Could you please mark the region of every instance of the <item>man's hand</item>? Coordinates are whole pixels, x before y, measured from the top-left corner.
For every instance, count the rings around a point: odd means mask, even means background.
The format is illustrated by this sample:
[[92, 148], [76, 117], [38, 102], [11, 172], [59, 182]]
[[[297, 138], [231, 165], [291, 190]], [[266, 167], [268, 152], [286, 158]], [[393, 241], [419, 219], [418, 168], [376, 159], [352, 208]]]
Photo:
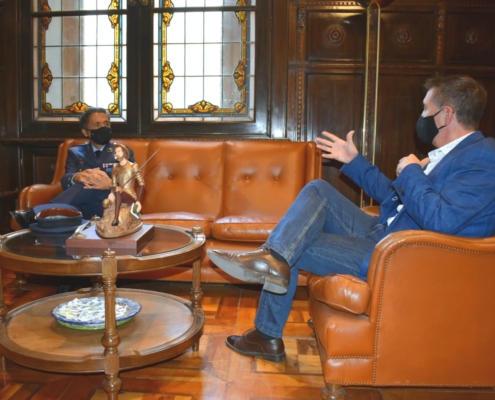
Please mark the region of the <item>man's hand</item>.
[[322, 156], [323, 158], [332, 159], [345, 163], [349, 163], [358, 155], [358, 151], [353, 142], [353, 136], [355, 131], [349, 131], [345, 141], [333, 134], [325, 131], [321, 132], [327, 139], [320, 137], [316, 138], [317, 148], [321, 149], [324, 152]]
[[75, 180], [83, 184], [85, 189], [89, 189], [108, 190], [111, 184], [111, 180], [106, 173], [97, 168], [92, 169], [88, 169], [77, 173]]
[[407, 166], [411, 164], [419, 164], [423, 169], [430, 161], [428, 157], [423, 159], [424, 160], [419, 160], [415, 155], [411, 154], [408, 156], [404, 157], [400, 159], [396, 169], [396, 175], [399, 176], [403, 169]]

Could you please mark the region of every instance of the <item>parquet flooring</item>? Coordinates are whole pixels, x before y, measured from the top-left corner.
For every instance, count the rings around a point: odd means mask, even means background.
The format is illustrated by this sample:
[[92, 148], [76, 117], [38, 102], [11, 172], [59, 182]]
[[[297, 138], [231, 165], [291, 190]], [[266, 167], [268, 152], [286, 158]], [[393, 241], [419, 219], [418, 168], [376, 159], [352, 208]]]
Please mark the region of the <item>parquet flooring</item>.
[[[225, 346], [226, 336], [233, 334], [240, 334], [251, 327], [256, 310], [260, 287], [256, 286], [210, 284], [203, 285], [204, 297], [202, 302], [206, 321], [199, 352], [188, 351], [180, 356], [162, 363], [120, 373], [123, 384], [119, 400], [261, 400], [320, 400], [320, 391], [324, 384], [316, 344], [307, 325], [308, 315], [306, 288], [299, 288], [284, 336], [288, 359], [282, 363], [275, 363], [238, 355]], [[22, 367], [7, 361], [7, 370], [0, 373], [0, 400], [106, 400], [106, 395], [102, 388], [103, 374], [65, 375], [42, 372]], [[347, 400], [495, 400], [495, 392], [491, 390], [450, 390], [375, 388], [347, 388]], [[51, 277], [31, 277], [24, 290], [19, 290], [12, 282], [13, 274], [6, 272], [4, 276], [4, 294], [7, 305], [12, 308], [41, 297], [55, 294], [61, 280]], [[188, 299], [190, 284], [149, 281], [122, 281], [117, 282], [120, 287], [142, 288], [170, 293]], [[72, 281], [77, 287], [89, 286], [89, 281], [81, 279]]]

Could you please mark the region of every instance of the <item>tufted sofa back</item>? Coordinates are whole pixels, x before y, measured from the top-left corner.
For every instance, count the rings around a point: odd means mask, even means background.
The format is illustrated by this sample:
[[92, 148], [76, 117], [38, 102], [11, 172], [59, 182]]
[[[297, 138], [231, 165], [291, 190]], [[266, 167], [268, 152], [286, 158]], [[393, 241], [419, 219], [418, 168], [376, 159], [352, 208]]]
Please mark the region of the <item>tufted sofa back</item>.
[[[146, 184], [145, 194], [143, 200], [143, 212], [147, 214], [183, 212], [197, 214], [214, 220], [226, 216], [252, 216], [281, 218], [304, 185], [311, 180], [321, 177], [321, 159], [313, 142], [292, 142], [284, 140], [184, 140], [162, 139], [113, 139], [133, 149], [136, 162], [141, 165], [152, 155], [157, 152], [143, 168], [143, 174]], [[57, 163], [52, 184], [56, 184], [64, 174], [68, 148], [86, 141], [82, 139], [66, 139], [59, 147]]]

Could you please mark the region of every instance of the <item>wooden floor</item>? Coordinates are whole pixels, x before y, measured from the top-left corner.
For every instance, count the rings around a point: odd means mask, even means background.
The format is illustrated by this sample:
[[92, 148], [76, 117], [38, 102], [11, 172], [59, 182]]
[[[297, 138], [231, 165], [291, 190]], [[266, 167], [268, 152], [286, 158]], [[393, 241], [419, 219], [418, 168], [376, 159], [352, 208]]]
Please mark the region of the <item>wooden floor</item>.
[[[206, 318], [205, 328], [198, 354], [190, 351], [172, 360], [148, 367], [120, 373], [123, 385], [119, 400], [195, 400], [199, 399], [258, 400], [280, 399], [289, 400], [320, 400], [320, 391], [324, 384], [314, 339], [308, 325], [307, 294], [305, 288], [299, 288], [285, 333], [284, 338], [288, 356], [284, 363], [275, 363], [243, 356], [233, 352], [225, 346], [226, 336], [233, 334], [240, 334], [251, 327], [256, 310], [260, 287], [254, 286], [243, 286], [212, 284], [203, 286], [204, 295], [203, 306]], [[25, 400], [29, 399], [38, 400], [56, 399], [73, 400], [105, 400], [106, 396], [102, 389], [103, 375], [65, 375], [39, 372], [7, 362], [7, 372], [0, 372], [0, 399]], [[348, 388], [346, 399], [354, 400], [495, 400], [495, 392], [491, 390], [449, 390], [378, 388]], [[25, 289], [21, 291], [12, 281], [14, 274], [4, 273], [4, 293], [6, 302], [12, 308], [41, 297], [55, 294], [59, 285], [63, 283], [59, 279], [32, 277]], [[188, 299], [190, 285], [185, 283], [118, 281], [118, 287], [144, 288], [174, 294]], [[82, 279], [71, 283], [79, 287], [89, 286], [89, 281]]]

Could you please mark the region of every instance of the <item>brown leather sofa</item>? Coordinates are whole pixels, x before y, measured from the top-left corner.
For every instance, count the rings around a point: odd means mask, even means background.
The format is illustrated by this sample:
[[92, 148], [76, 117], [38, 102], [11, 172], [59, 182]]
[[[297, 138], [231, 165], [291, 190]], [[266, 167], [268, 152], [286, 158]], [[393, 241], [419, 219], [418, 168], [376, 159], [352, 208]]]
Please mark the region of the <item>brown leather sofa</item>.
[[389, 235], [376, 246], [366, 282], [352, 276], [336, 275], [321, 277], [309, 274], [308, 282], [310, 311], [319, 350], [326, 387], [322, 391], [322, 399], [345, 399], [345, 386], [458, 387], [495, 387], [495, 320], [492, 315], [495, 308], [495, 237], [484, 239], [470, 239], [422, 231], [405, 231]]
[[[214, 249], [237, 251], [248, 251], [259, 247], [288, 208], [304, 185], [313, 180], [321, 177], [321, 153], [317, 150], [314, 142], [292, 142], [284, 140], [219, 140], [115, 139], [134, 150], [136, 160], [140, 165], [158, 150], [157, 154], [142, 168], [146, 186], [143, 201], [143, 222], [173, 225], [188, 228], [200, 225], [207, 238], [207, 250]], [[48, 202], [62, 191], [59, 181], [64, 173], [68, 148], [85, 141], [84, 139], [69, 139], [60, 144], [52, 184], [37, 184], [24, 188], [19, 195], [17, 209], [23, 209]], [[173, 280], [192, 280], [192, 269], [188, 266], [178, 266], [139, 277]], [[205, 253], [202, 262], [202, 282], [238, 282], [213, 265]], [[20, 229], [13, 219], [11, 223], [13, 229]], [[301, 284], [305, 283], [306, 277], [301, 275]]]

